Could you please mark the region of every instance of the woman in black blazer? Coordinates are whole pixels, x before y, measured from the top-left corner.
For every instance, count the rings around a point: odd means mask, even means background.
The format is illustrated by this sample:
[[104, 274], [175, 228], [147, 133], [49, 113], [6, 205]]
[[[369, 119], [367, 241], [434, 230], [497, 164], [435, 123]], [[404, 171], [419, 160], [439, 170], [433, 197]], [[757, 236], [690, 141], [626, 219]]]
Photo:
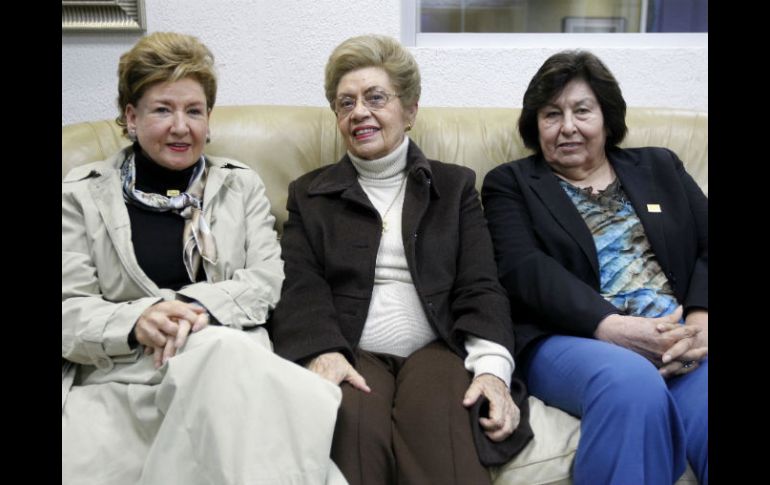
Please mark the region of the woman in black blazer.
[[617, 81], [603, 63], [589, 52], [567, 51], [552, 55], [534, 76], [524, 96], [519, 130], [526, 146], [536, 151], [532, 156], [497, 167], [486, 176], [482, 194], [501, 279], [511, 301], [516, 337], [516, 357], [532, 394], [582, 419], [580, 441], [574, 465], [574, 484], [617, 483], [671, 484], [683, 473], [688, 459], [702, 484], [708, 484], [708, 386], [708, 200], [673, 152], [662, 148], [621, 149], [617, 146], [626, 135], [625, 104]]

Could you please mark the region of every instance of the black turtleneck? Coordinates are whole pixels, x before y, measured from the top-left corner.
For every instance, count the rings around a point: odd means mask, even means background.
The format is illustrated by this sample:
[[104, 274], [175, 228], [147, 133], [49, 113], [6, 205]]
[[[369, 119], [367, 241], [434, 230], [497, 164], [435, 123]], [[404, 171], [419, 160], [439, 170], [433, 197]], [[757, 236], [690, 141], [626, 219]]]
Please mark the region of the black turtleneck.
[[[131, 224], [132, 242], [138, 263], [147, 276], [161, 288], [176, 290], [190, 283], [182, 258], [183, 242], [182, 237], [185, 219], [173, 212], [154, 212], [130, 203], [126, 203]], [[136, 173], [136, 188], [146, 193], [156, 193], [166, 196], [168, 190], [186, 191], [196, 165], [180, 171], [170, 170], [159, 165], [144, 155], [139, 145], [135, 142], [134, 146]], [[205, 272], [199, 269], [196, 280], [200, 281], [205, 279]]]

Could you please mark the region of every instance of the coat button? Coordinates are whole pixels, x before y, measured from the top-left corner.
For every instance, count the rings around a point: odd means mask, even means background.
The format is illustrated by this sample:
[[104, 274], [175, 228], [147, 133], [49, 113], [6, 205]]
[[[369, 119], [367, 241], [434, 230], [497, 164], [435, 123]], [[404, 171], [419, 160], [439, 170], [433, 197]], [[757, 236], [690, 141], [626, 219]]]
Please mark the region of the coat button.
[[676, 282], [676, 278], [674, 274], [673, 273], [669, 273], [668, 276], [669, 281], [673, 284], [674, 283]]

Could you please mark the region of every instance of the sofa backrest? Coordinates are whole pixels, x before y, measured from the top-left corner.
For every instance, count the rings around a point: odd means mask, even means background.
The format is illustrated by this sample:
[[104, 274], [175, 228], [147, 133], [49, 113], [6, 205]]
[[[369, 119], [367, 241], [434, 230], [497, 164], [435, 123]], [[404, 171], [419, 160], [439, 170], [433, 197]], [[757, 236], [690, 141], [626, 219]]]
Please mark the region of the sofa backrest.
[[[229, 157], [249, 165], [259, 173], [265, 183], [279, 232], [287, 216], [285, 209], [288, 183], [314, 168], [337, 161], [345, 153], [344, 142], [338, 131], [334, 114], [328, 107], [315, 107], [252, 105], [248, 106], [217, 106], [211, 114], [211, 142], [204, 151], [209, 155]], [[485, 174], [496, 165], [530, 155], [518, 134], [517, 123], [520, 109], [506, 108], [447, 108], [425, 107], [419, 109], [415, 125], [409, 135], [421, 148], [428, 158], [464, 165], [475, 170], [479, 190]], [[661, 146], [672, 149], [683, 161], [688, 171], [704, 191], [708, 194], [708, 113], [652, 108], [629, 108], [627, 114], [628, 134], [622, 147]], [[62, 126], [62, 178], [71, 168], [85, 163], [106, 159], [128, 143], [119, 126], [111, 120], [105, 120]]]

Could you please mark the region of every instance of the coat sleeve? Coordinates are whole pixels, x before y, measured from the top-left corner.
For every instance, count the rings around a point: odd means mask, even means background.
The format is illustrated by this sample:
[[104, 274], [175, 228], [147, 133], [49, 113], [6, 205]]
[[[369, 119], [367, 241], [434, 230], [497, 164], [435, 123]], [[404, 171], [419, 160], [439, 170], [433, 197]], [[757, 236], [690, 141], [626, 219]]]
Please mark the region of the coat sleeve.
[[[278, 302], [284, 276], [280, 245], [274, 228], [275, 218], [270, 212], [270, 204], [265, 192], [264, 184], [258, 175], [250, 169], [237, 169], [238, 187], [232, 190], [242, 193], [245, 218], [239, 222], [245, 225], [245, 265], [233, 271], [231, 277], [214, 283], [202, 282], [191, 284], [180, 289], [177, 293], [182, 296], [199, 302], [223, 325], [241, 329], [265, 323], [270, 312]], [[226, 205], [220, 205], [217, 210], [222, 211], [228, 210]], [[229, 264], [226, 260], [218, 263], [220, 268]]]
[[488, 173], [483, 184], [482, 193], [485, 212], [494, 245], [500, 280], [515, 307], [523, 308], [537, 319], [538, 323], [548, 327], [552, 331], [593, 338], [595, 329], [603, 318], [612, 313], [619, 313], [617, 309], [603, 298], [597, 291], [568, 270], [558, 261], [544, 251], [536, 235], [530, 210], [512, 168], [507, 163]]
[[697, 235], [698, 251], [692, 274], [689, 280], [688, 290], [682, 303], [686, 313], [691, 309], [697, 308], [708, 309], [708, 199], [695, 181], [686, 171], [682, 162], [674, 153], [669, 151], [674, 159], [676, 170], [684, 189], [690, 208]]
[[324, 276], [324, 265], [322, 259], [310, 243], [300, 204], [297, 199], [297, 192], [302, 192], [296, 181], [289, 184], [287, 206], [288, 216], [281, 241], [286, 273], [280, 301], [271, 319], [270, 326], [276, 353], [295, 362], [303, 361], [321, 353], [337, 351], [343, 353], [350, 362], [354, 362], [352, 348], [342, 334], [338, 322], [331, 289]]
[[459, 218], [460, 237], [459, 252], [457, 259], [457, 271], [451, 297], [451, 309], [454, 322], [453, 333], [460, 331], [503, 345], [512, 355], [514, 341], [509, 302], [498, 280], [491, 238], [481, 206], [479, 195], [475, 188], [475, 174], [471, 171], [466, 178], [462, 191]]
[[[91, 256], [83, 206], [77, 190], [62, 189], [62, 357], [72, 362], [97, 366], [102, 369], [109, 368], [113, 362], [132, 362], [138, 357], [138, 351], [129, 347], [128, 336], [138, 318], [145, 309], [163, 299], [159, 297], [147, 297], [129, 301], [108, 301], [101, 293], [97, 268]], [[89, 229], [106, 231], [103, 227]]]

